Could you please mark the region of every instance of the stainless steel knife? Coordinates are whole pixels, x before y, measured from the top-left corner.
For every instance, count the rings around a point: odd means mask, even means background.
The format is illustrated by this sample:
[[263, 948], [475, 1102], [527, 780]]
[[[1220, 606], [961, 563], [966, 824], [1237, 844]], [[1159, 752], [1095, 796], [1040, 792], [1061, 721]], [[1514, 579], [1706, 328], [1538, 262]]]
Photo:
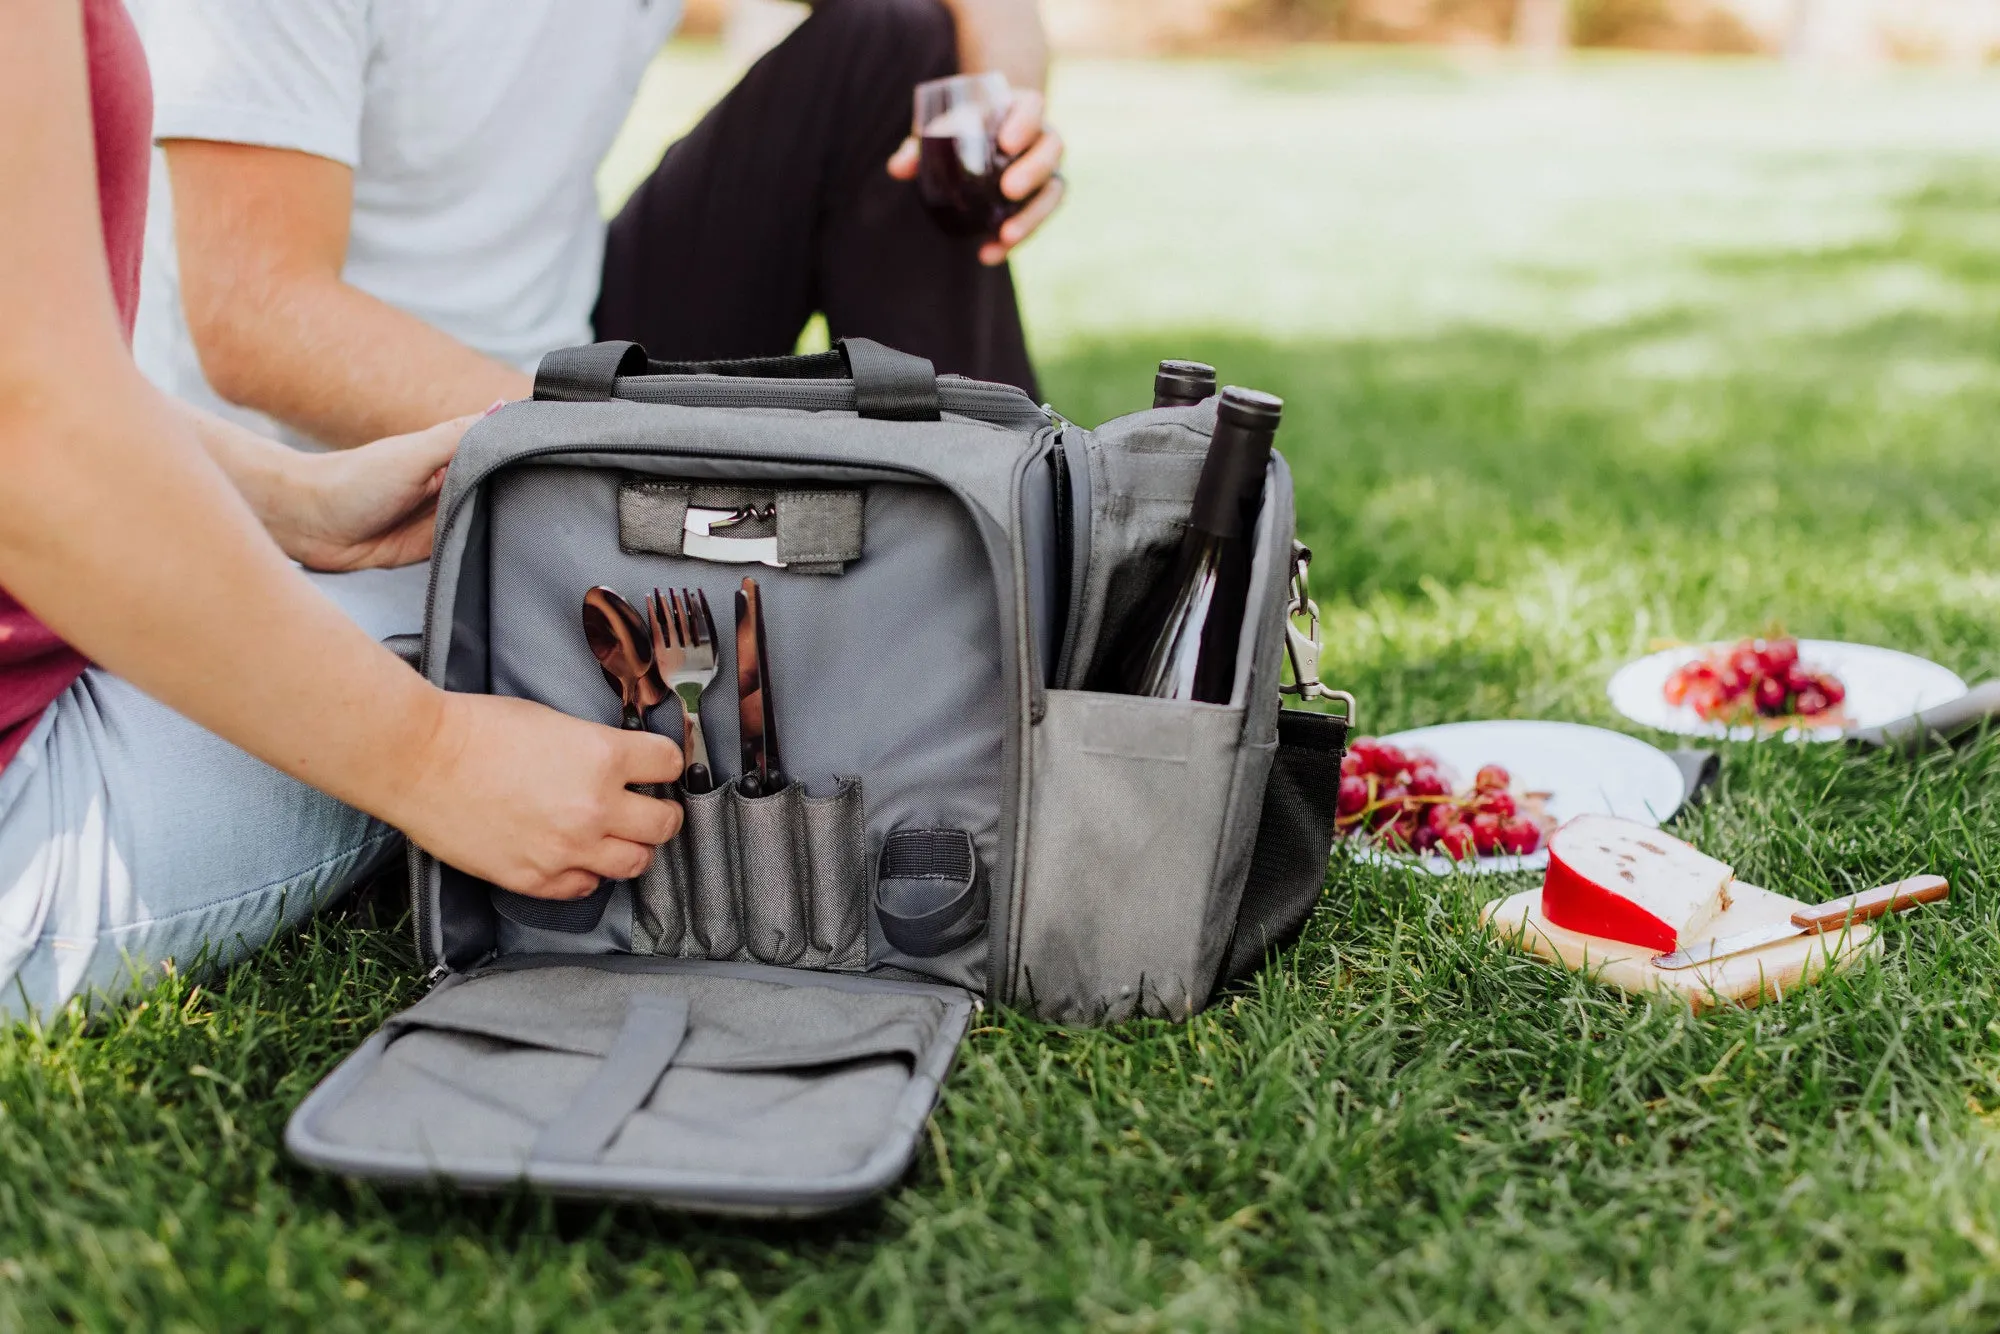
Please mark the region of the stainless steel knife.
[[1710, 940], [1653, 958], [1653, 965], [1665, 970], [1681, 970], [1804, 935], [1837, 932], [1851, 925], [1948, 897], [1948, 882], [1940, 876], [1923, 875], [1802, 909], [1785, 921]]
[[758, 585], [753, 578], [745, 577], [735, 597], [739, 727], [743, 771], [737, 785], [745, 797], [772, 795], [787, 785], [779, 760], [771, 686], [769, 656]]

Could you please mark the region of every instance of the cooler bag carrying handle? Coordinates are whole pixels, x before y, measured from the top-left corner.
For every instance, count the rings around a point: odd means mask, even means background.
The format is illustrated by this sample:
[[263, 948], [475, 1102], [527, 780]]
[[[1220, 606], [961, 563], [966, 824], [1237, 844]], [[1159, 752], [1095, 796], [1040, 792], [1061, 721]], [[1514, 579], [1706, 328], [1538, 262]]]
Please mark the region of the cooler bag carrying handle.
[[532, 396], [539, 402], [601, 402], [615, 398], [617, 378], [647, 375], [708, 375], [786, 379], [851, 379], [855, 386], [857, 412], [863, 418], [894, 421], [941, 421], [941, 409], [935, 368], [930, 361], [863, 338], [840, 339], [833, 350], [821, 354], [696, 362], [662, 362], [650, 360], [642, 346], [628, 341], [610, 341], [551, 351], [539, 362]]

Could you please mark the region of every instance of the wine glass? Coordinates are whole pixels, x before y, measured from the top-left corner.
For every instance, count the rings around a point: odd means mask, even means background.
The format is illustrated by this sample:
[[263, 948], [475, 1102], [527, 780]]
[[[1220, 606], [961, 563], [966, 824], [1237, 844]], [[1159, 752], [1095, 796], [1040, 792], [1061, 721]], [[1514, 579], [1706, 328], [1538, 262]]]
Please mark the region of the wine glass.
[[917, 181], [920, 196], [936, 223], [950, 235], [992, 237], [1021, 203], [1004, 197], [999, 179], [1014, 158], [1002, 152], [996, 138], [1013, 96], [1005, 75], [990, 72], [931, 80], [915, 88], [913, 132], [919, 137], [921, 148]]

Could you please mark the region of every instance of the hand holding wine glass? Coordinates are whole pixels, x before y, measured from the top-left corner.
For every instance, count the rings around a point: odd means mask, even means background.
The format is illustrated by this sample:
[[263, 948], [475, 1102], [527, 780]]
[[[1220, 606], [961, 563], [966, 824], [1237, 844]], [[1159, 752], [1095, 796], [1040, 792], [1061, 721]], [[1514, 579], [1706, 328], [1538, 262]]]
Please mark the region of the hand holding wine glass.
[[986, 237], [978, 255], [983, 264], [998, 265], [1061, 204], [1067, 188], [1058, 171], [1065, 150], [1062, 137], [1042, 121], [1046, 101], [1038, 90], [1009, 88], [1003, 74], [987, 73], [932, 81], [917, 88], [913, 130], [887, 164], [891, 177], [917, 181], [933, 214], [949, 232]]

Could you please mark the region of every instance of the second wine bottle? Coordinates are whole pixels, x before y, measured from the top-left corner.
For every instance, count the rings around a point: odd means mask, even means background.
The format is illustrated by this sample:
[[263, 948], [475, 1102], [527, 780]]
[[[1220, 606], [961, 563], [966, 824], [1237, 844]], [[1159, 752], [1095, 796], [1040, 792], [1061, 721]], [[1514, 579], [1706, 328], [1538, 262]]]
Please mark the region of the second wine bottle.
[[1096, 687], [1110, 692], [1227, 704], [1232, 695], [1251, 575], [1251, 544], [1260, 507], [1263, 485], [1283, 404], [1273, 395], [1231, 386], [1222, 390], [1215, 429], [1195, 491], [1188, 521], [1169, 580], [1147, 599], [1122, 634]]

